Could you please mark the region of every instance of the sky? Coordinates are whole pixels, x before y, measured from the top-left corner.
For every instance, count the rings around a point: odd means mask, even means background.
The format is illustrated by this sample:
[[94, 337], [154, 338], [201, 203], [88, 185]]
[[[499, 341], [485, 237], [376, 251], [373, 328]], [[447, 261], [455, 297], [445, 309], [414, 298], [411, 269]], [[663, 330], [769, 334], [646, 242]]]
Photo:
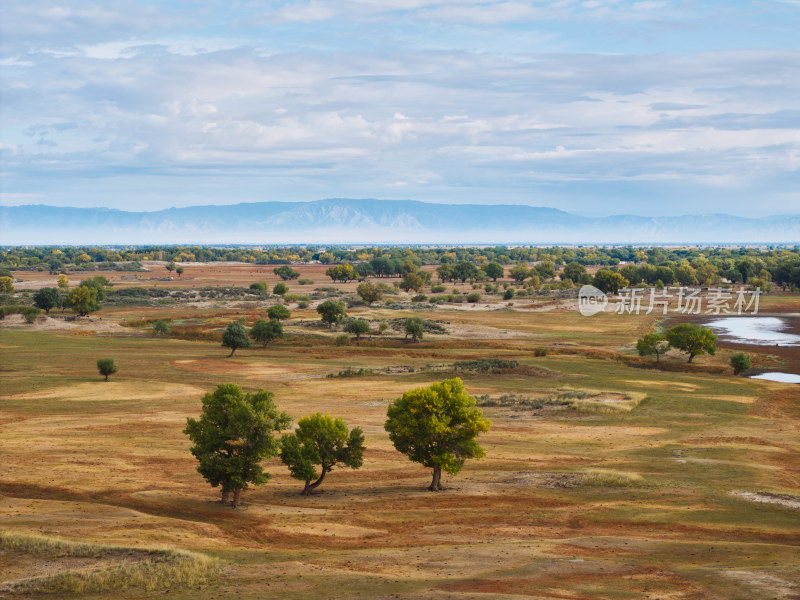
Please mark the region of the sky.
[[449, 203], [502, 203], [552, 207], [591, 217], [627, 213], [653, 216], [720, 212], [750, 217], [800, 213], [800, 0], [721, 1], [595, 0], [290, 0], [282, 2], [108, 0], [104, 2], [4, 0], [0, 28], [0, 205], [34, 204], [147, 210], [194, 205], [271, 201], [306, 201], [332, 197], [402, 199]]

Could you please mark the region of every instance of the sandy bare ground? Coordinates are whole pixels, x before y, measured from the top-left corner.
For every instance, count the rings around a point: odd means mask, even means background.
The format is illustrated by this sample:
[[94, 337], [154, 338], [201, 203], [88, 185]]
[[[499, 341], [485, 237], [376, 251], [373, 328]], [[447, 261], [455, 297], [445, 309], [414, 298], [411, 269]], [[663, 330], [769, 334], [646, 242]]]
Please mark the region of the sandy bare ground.
[[23, 327], [32, 331], [55, 331], [78, 332], [109, 333], [118, 333], [133, 334], [137, 331], [123, 326], [116, 322], [104, 319], [100, 317], [92, 317], [80, 318], [75, 321], [67, 321], [63, 319], [46, 316], [41, 316], [32, 324], [26, 323], [22, 315], [10, 315], [0, 321], [0, 327]]
[[800, 496], [796, 496], [781, 494], [761, 493], [742, 491], [732, 491], [731, 494], [754, 502], [772, 504], [776, 504], [790, 508], [796, 509], [800, 509]]

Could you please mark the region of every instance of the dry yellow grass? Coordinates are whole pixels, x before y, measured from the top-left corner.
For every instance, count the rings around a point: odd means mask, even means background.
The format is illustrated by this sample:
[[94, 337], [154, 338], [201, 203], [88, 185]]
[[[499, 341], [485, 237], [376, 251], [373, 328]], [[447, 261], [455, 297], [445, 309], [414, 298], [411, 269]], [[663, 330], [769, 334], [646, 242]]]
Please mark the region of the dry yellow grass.
[[[422, 315], [463, 328], [463, 336], [427, 336], [417, 345], [390, 338], [341, 348], [306, 337], [237, 353], [232, 360], [218, 344], [146, 338], [77, 336], [12, 328], [3, 331], [0, 412], [0, 528], [7, 531], [136, 548], [163, 548], [213, 555], [229, 562], [212, 583], [189, 582], [170, 589], [170, 597], [302, 598], [395, 596], [400, 598], [557, 597], [577, 599], [670, 598], [685, 600], [716, 598], [767, 599], [793, 589], [800, 571], [798, 513], [786, 506], [754, 502], [731, 491], [799, 494], [800, 419], [795, 388], [704, 372], [663, 372], [616, 359], [653, 320], [626, 321], [609, 314], [588, 325], [573, 313], [457, 312], [440, 309]], [[278, 459], [264, 465], [273, 476], [269, 484], [244, 492], [244, 507], [235, 511], [216, 503], [219, 494], [198, 475], [184, 434], [185, 417], [198, 415], [202, 394], [227, 381], [274, 391], [279, 407], [297, 418], [315, 411], [328, 412], [365, 429], [367, 449], [362, 470], [333, 470], [319, 494], [305, 499]], [[587, 391], [580, 410], [550, 406], [540, 410], [486, 408], [495, 427], [481, 439], [487, 458], [468, 462], [459, 477], [447, 477], [443, 494], [426, 493], [429, 471], [394, 451], [383, 428], [387, 403], [409, 388], [426, 385], [453, 373], [421, 371], [421, 367], [483, 357], [514, 358], [527, 367], [498, 374], [464, 373], [465, 385], [474, 394], [556, 395], [564, 390]], [[401, 365], [414, 366], [416, 372], [330, 379], [323, 377], [348, 367], [382, 368]], [[97, 598], [145, 598], [148, 584], [119, 572], [128, 589], [102, 592]], [[39, 575], [32, 555], [15, 551], [13, 580]], [[108, 384], [99, 380], [94, 363], [98, 356], [114, 356], [121, 370]], [[541, 345], [557, 349], [593, 347], [597, 353], [535, 357], [532, 350]], [[256, 273], [250, 268], [223, 276], [209, 269], [209, 282], [242, 282]], [[167, 312], [173, 318], [197, 316], [197, 309], [142, 309], [148, 318]], [[106, 319], [131, 318], [138, 308], [106, 312]], [[235, 317], [226, 309], [206, 315], [223, 323]], [[394, 318], [406, 312], [380, 310], [375, 318]], [[315, 318], [311, 311], [298, 311], [292, 319]], [[81, 596], [77, 588], [62, 587], [63, 595]], [[607, 404], [626, 408], [604, 412]]]

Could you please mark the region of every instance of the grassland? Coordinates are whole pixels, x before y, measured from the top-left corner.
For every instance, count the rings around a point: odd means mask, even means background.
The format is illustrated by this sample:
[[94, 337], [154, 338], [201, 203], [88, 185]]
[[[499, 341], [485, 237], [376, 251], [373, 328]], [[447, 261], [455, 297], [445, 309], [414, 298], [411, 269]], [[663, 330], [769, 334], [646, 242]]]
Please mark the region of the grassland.
[[[230, 319], [263, 316], [264, 302], [216, 302], [112, 308], [73, 330], [15, 325], [0, 329], [0, 565], [0, 596], [144, 598], [168, 591], [171, 598], [383, 598], [750, 599], [800, 598], [800, 511], [790, 503], [800, 494], [800, 398], [797, 386], [731, 376], [726, 350], [686, 368], [678, 355], [666, 357], [671, 370], [660, 370], [634, 354], [635, 339], [660, 324], [655, 317], [605, 314], [587, 318], [563, 307], [536, 311], [525, 306], [546, 303], [528, 299], [492, 311], [438, 307], [422, 312], [423, 318], [443, 322], [450, 333], [407, 344], [397, 332], [337, 347], [334, 332], [312, 326], [314, 309], [292, 310], [287, 339], [228, 357], [214, 337]], [[244, 492], [244, 506], [235, 511], [216, 502], [218, 495], [197, 473], [183, 429], [186, 417], [199, 414], [201, 396], [225, 381], [274, 391], [279, 407], [297, 418], [315, 411], [329, 412], [365, 429], [367, 448], [363, 469], [333, 471], [320, 494], [307, 498], [279, 461], [270, 461], [271, 483]], [[460, 476], [446, 479], [443, 494], [425, 492], [430, 473], [394, 451], [383, 428], [387, 403], [407, 389], [454, 375], [453, 362], [503, 357], [520, 363], [501, 372], [458, 371], [473, 396], [549, 398], [576, 396], [575, 402], [533, 406], [499, 404], [482, 409], [495, 425], [481, 440], [488, 456], [468, 463]], [[203, 285], [238, 285], [259, 280], [265, 267], [243, 266], [202, 275]], [[207, 337], [154, 338], [146, 327], [129, 327], [164, 317]], [[357, 307], [350, 313], [376, 321], [407, 317], [412, 311]], [[113, 356], [121, 370], [106, 384], [96, 372], [95, 361]], [[797, 312], [798, 298], [778, 297], [763, 302], [766, 310]], [[327, 378], [347, 368], [373, 370], [363, 377]], [[292, 284], [292, 293], [309, 293], [315, 287]], [[181, 286], [202, 278], [188, 269]], [[758, 356], [759, 364], [774, 364], [780, 357]], [[303, 273], [321, 285], [329, 286], [318, 273]], [[622, 410], [608, 409], [612, 399], [626, 402]]]

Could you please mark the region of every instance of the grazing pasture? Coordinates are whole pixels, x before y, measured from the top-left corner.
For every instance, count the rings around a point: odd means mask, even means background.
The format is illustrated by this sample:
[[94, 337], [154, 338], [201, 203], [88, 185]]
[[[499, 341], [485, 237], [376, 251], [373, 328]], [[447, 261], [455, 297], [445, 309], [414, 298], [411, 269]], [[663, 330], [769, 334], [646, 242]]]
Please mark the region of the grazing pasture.
[[[145, 598], [168, 591], [171, 598], [507, 598], [744, 600], [800, 598], [800, 387], [733, 376], [728, 360], [738, 345], [686, 364], [683, 354], [668, 352], [663, 370], [636, 354], [636, 339], [668, 324], [655, 315], [580, 315], [570, 303], [532, 297], [506, 302], [496, 295], [476, 305], [350, 307], [347, 314], [370, 321], [373, 332], [337, 346], [342, 329], [320, 326], [314, 300], [306, 309], [291, 303], [284, 338], [230, 353], [219, 344], [224, 326], [242, 317], [249, 327], [277, 299], [210, 299], [109, 305], [89, 318], [66, 322], [56, 313], [31, 325], [7, 316], [0, 332], [0, 597]], [[365, 431], [364, 467], [334, 469], [316, 493], [305, 498], [278, 457], [264, 463], [271, 482], [243, 491], [241, 508], [230, 509], [198, 473], [184, 429], [187, 416], [198, 417], [203, 395], [226, 382], [274, 392], [277, 407], [297, 419], [316, 412], [327, 413]], [[479, 438], [487, 457], [468, 461], [458, 477], [443, 476], [443, 492], [427, 492], [431, 472], [395, 450], [383, 428], [388, 404], [407, 390], [458, 376], [494, 426]], [[174, 281], [139, 282], [108, 272], [116, 287], [151, 285], [185, 289], [278, 282], [270, 266], [190, 266]], [[296, 267], [315, 284], [288, 282], [291, 294], [311, 294], [321, 286], [352, 295], [358, 282], [333, 285], [317, 265]], [[427, 333], [415, 344], [399, 328], [377, 333], [379, 323], [415, 316], [439, 325], [446, 333]], [[799, 309], [796, 296], [764, 297], [761, 310], [788, 313]], [[791, 363], [784, 351], [774, 355], [753, 353], [756, 367]], [[97, 370], [97, 359], [112, 356], [119, 370], [106, 382]], [[29, 286], [54, 285], [55, 277], [40, 272], [29, 278]], [[469, 368], [484, 359], [516, 361], [497, 368]], [[151, 327], [157, 319], [168, 319], [171, 334], [156, 336]], [[389, 297], [408, 304], [412, 292]], [[447, 285], [467, 294], [470, 284]]]

